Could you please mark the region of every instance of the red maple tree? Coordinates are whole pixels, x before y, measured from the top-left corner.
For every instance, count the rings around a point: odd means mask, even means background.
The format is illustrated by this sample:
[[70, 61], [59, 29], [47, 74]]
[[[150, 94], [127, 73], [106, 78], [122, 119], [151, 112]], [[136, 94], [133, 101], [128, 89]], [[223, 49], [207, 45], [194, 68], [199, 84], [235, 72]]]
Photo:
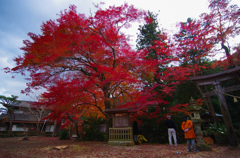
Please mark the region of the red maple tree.
[[130, 27], [130, 22], [141, 20], [145, 12], [140, 10], [135, 9], [132, 5], [125, 4], [119, 7], [112, 6], [104, 10], [97, 6], [98, 10], [94, 16], [87, 17], [83, 14], [78, 14], [74, 5], [70, 6], [68, 10], [61, 12], [60, 16], [56, 21], [50, 20], [42, 24], [41, 28], [42, 34], [38, 35], [31, 33], [28, 34], [31, 40], [24, 40], [24, 47], [20, 48], [24, 51], [24, 55], [14, 59], [17, 66], [11, 69], [12, 72], [24, 75], [25, 71], [30, 72], [30, 81], [27, 88], [22, 92], [27, 93], [31, 92], [32, 88], [37, 89], [42, 87], [48, 90], [42, 95], [44, 98], [44, 104], [50, 107], [56, 112], [51, 115], [59, 116], [67, 112], [71, 114], [76, 109], [83, 106], [90, 109], [98, 109], [105, 116], [104, 109], [114, 108], [116, 104], [111, 104], [110, 99], [114, 99], [114, 103], [121, 97], [124, 102], [128, 102], [135, 99], [134, 94], [140, 84], [137, 84], [141, 81], [138, 77], [138, 73], [135, 71], [141, 63], [141, 57], [139, 53], [132, 50], [128, 43], [129, 39], [121, 32], [122, 28], [126, 28]]
[[[174, 61], [180, 61], [177, 55], [180, 51], [175, 47], [175, 43], [171, 42], [166, 34], [161, 34], [161, 40], [156, 41], [152, 49], [155, 49], [157, 56], [166, 56], [167, 58], [146, 59], [146, 55], [149, 53], [147, 49], [136, 51], [132, 50], [129, 44], [129, 40], [126, 35], [122, 32], [122, 28], [128, 28], [132, 22], [144, 19], [144, 11], [138, 10], [131, 5], [125, 4], [119, 7], [111, 6], [104, 10], [96, 5], [98, 9], [94, 16], [87, 17], [83, 14], [77, 13], [76, 6], [72, 5], [69, 9], [61, 12], [60, 16], [56, 21], [50, 20], [41, 25], [42, 34], [38, 35], [31, 33], [28, 34], [31, 40], [25, 40], [22, 49], [25, 54], [14, 59], [16, 66], [10, 70], [14, 73], [21, 73], [23, 76], [26, 71], [30, 72], [30, 76], [28, 86], [23, 93], [29, 93], [33, 89], [44, 88], [47, 90], [42, 95], [42, 100], [37, 104], [47, 106], [54, 111], [48, 118], [61, 120], [62, 118], [70, 120], [74, 123], [79, 122], [81, 117], [93, 112], [109, 119], [109, 116], [105, 114], [104, 110], [119, 107], [134, 107], [138, 113], [144, 114], [144, 111], [152, 105], [157, 106], [157, 110], [148, 116], [152, 118], [156, 118], [157, 114], [161, 109], [161, 107], [169, 103], [165, 99], [167, 95], [171, 95], [177, 85], [186, 80], [188, 76], [192, 73], [188, 67], [180, 66], [175, 66], [167, 67], [165, 71], [155, 74], [159, 65], [169, 65]], [[142, 79], [143, 76], [153, 81], [155, 75], [161, 82], [156, 82], [150, 87], [146, 87]], [[145, 19], [149, 23], [152, 21], [145, 17]], [[6, 68], [7, 72], [10, 69]]]
[[225, 54], [225, 59], [226, 57], [228, 62], [223, 62], [225, 63], [224, 65], [220, 64], [221, 65], [225, 68], [229, 67], [234, 67], [235, 64], [233, 60], [233, 53], [231, 53], [231, 49], [229, 44], [229, 40], [239, 35], [240, 29], [240, 22], [239, 24], [240, 18], [240, 14], [239, 7], [236, 5], [230, 5], [231, 0], [209, 0], [209, 5], [210, 13], [205, 13], [201, 15], [202, 20], [210, 27], [214, 30], [211, 35], [214, 39], [216, 44], [219, 43], [220, 47], [216, 45], [215, 50], [214, 48], [215, 53], [219, 53], [221, 51], [219, 50], [224, 50]]

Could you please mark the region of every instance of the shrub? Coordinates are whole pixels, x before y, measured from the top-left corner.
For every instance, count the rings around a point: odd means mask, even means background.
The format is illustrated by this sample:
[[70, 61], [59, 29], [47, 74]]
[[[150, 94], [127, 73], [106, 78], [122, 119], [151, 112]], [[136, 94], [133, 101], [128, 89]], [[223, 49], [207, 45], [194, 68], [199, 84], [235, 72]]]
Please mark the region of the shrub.
[[98, 116], [93, 115], [89, 117], [84, 120], [85, 125], [84, 129], [83, 129], [85, 133], [84, 138], [84, 140], [89, 141], [96, 140], [100, 141], [104, 141], [105, 140], [104, 135], [101, 131], [100, 133], [101, 126], [99, 126], [103, 123], [103, 119], [101, 118], [96, 117]]
[[226, 128], [224, 124], [220, 123], [219, 123], [215, 126], [214, 124], [210, 124], [210, 126], [209, 127], [205, 129], [204, 133], [205, 133], [209, 135], [212, 135], [210, 134], [215, 132], [220, 134], [224, 134], [225, 136], [226, 132]]
[[219, 123], [215, 126], [214, 124], [210, 124], [209, 127], [208, 127], [204, 130], [204, 134], [213, 138], [214, 142], [217, 144], [228, 144], [228, 141], [226, 129], [224, 124], [220, 123]]
[[[157, 143], [164, 144], [169, 143], [168, 136], [168, 129], [165, 124], [166, 119], [163, 120], [157, 123], [158, 119], [151, 119], [144, 117], [138, 118], [140, 120], [144, 123], [140, 125], [141, 132], [140, 134], [145, 136], [145, 137], [148, 141], [148, 143]], [[181, 128], [181, 125], [183, 121], [183, 116], [186, 114], [182, 113], [178, 113], [178, 114], [172, 116], [172, 120], [174, 120], [176, 125], [176, 129], [177, 139], [178, 144], [184, 143], [185, 141], [184, 137], [184, 133]]]
[[68, 131], [65, 129], [64, 129], [60, 132], [59, 139], [60, 140], [66, 140], [70, 139]]

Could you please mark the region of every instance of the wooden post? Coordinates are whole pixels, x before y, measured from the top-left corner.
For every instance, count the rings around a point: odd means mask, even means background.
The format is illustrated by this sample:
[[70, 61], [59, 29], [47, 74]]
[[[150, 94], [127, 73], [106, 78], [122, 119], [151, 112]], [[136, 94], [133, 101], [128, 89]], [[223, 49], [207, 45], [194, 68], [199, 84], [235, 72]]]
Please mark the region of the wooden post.
[[233, 126], [229, 112], [225, 98], [225, 96], [221, 93], [219, 92], [223, 92], [222, 87], [219, 82], [216, 81], [214, 84], [217, 91], [216, 92], [216, 93], [218, 97], [222, 113], [223, 117], [227, 132], [227, 137], [228, 135], [229, 142], [231, 146], [238, 146], [237, 140], [234, 130]]
[[208, 103], [203, 95], [202, 91], [199, 85], [197, 83], [196, 85], [201, 95], [204, 99], [204, 103], [205, 102], [209, 112], [211, 112], [211, 110], [208, 104]]
[[[211, 111], [211, 115], [213, 116], [214, 123], [215, 125], [215, 127], [218, 122], [216, 116], [215, 110], [212, 104], [211, 97], [209, 96], [208, 95], [206, 103], [207, 102], [209, 102], [209, 107]], [[205, 91], [208, 92], [209, 92], [206, 86], [204, 86]]]

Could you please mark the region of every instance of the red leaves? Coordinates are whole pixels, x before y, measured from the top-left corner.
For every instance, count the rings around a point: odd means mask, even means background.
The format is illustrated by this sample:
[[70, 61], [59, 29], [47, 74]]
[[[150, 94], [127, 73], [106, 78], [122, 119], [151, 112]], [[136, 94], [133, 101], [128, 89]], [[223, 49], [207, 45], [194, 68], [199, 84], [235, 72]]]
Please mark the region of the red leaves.
[[[102, 9], [97, 5], [98, 11], [92, 17], [87, 17], [83, 14], [77, 13], [76, 6], [72, 5], [68, 9], [61, 12], [58, 19], [44, 22], [41, 27], [42, 34], [38, 35], [31, 33], [28, 34], [31, 40], [25, 40], [22, 49], [24, 52], [23, 56], [14, 59], [17, 65], [12, 70], [12, 72], [24, 74], [24, 71], [29, 71], [31, 76], [31, 80], [29, 79], [28, 87], [25, 91], [27, 94], [33, 88], [44, 87], [47, 91], [41, 96], [45, 99], [40, 102], [55, 111], [53, 117], [65, 117], [68, 113], [77, 117], [72, 118], [80, 119], [80, 115], [87, 115], [90, 113], [104, 113], [104, 108], [113, 108], [122, 104], [123, 107], [136, 107], [138, 112], [144, 115], [143, 111], [150, 106], [156, 105], [158, 109], [149, 116], [155, 118], [160, 110], [158, 107], [168, 104], [166, 100], [166, 96], [171, 96], [175, 90], [176, 86], [187, 80], [189, 75], [197, 75], [195, 74], [206, 66], [199, 64], [202, 59], [211, 53], [212, 45], [214, 40], [210, 36], [214, 29], [210, 24], [202, 25], [202, 21], [191, 21], [179, 24], [180, 32], [175, 35], [176, 42], [171, 41], [167, 34], [163, 33], [159, 36], [160, 40], [155, 41], [151, 47], [138, 51], [131, 50], [128, 39], [121, 31], [122, 28], [131, 26], [130, 22], [142, 20], [145, 15], [144, 11], [136, 9], [131, 5], [125, 4], [119, 7], [111, 6], [106, 9]], [[154, 57], [145, 59], [151, 50], [154, 50]], [[186, 65], [178, 66], [172, 62], [186, 62]], [[207, 22], [212, 22], [206, 15], [203, 19]], [[153, 19], [145, 18], [146, 23], [151, 23]], [[5, 72], [9, 72], [9, 68], [5, 68]]]
[[172, 107], [168, 108], [165, 109], [168, 110], [169, 110], [173, 113], [182, 112], [188, 114], [190, 113], [186, 111], [186, 109], [189, 104], [190, 103], [185, 103], [187, 104], [178, 104]]
[[151, 17], [147, 16], [145, 16], [144, 19], [147, 24], [149, 24], [153, 22], [153, 19]]
[[228, 62], [222, 65], [226, 66], [224, 67], [234, 66], [233, 60], [231, 57], [231, 53], [230, 55], [231, 50], [228, 42], [230, 38], [234, 37], [239, 34], [240, 29], [240, 25], [239, 20], [240, 22], [240, 16], [239, 7], [236, 5], [229, 5], [230, 1], [228, 0], [216, 0], [218, 1], [213, 0], [209, 0], [209, 9], [212, 11], [208, 14], [204, 14], [200, 17], [204, 20], [202, 21], [207, 24], [209, 28], [213, 30], [212, 34], [211, 35], [214, 42], [215, 40], [215, 44], [219, 44], [219, 46], [215, 47], [214, 51], [215, 53], [219, 53], [223, 52], [220, 50], [225, 50], [225, 57], [227, 58]]
[[103, 115], [106, 104], [112, 97], [115, 100], [125, 100], [129, 101], [131, 97], [136, 97], [140, 82], [136, 69], [141, 65], [141, 63], [138, 52], [132, 51], [127, 42], [128, 39], [120, 32], [121, 28], [130, 26], [129, 22], [138, 21], [145, 14], [144, 11], [138, 10], [132, 6], [125, 4], [119, 7], [112, 6], [105, 10], [99, 9], [93, 17], [87, 17], [82, 14], [78, 14], [76, 10], [76, 6], [71, 5], [68, 10], [64, 10], [56, 21], [52, 20], [43, 23], [41, 27], [42, 34], [38, 35], [31, 33], [28, 34], [32, 40], [24, 40], [24, 48], [21, 48], [24, 52], [23, 56], [15, 59], [17, 66], [11, 70], [17, 73], [22, 73], [26, 70], [30, 72], [31, 79], [25, 92], [29, 93], [33, 87], [44, 87], [47, 91], [42, 94], [42, 100], [38, 103], [55, 111], [47, 118], [57, 119], [65, 118], [67, 114], [74, 115], [73, 119], [77, 120], [84, 115], [86, 116], [90, 113], [98, 113]]
[[11, 69], [8, 67], [6, 67], [2, 69], [5, 71], [3, 72], [7, 73], [11, 72]]
[[197, 99], [195, 102], [197, 103], [195, 104], [201, 106], [202, 105], [204, 100], [201, 98]]

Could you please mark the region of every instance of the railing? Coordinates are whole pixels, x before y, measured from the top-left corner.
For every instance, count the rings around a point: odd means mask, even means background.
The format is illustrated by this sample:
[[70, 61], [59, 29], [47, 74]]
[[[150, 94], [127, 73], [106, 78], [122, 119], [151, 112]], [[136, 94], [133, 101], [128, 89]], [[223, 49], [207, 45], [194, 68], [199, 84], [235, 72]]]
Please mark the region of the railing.
[[125, 127], [123, 128], [109, 128], [109, 141], [132, 141], [133, 139], [133, 131], [132, 127]]

